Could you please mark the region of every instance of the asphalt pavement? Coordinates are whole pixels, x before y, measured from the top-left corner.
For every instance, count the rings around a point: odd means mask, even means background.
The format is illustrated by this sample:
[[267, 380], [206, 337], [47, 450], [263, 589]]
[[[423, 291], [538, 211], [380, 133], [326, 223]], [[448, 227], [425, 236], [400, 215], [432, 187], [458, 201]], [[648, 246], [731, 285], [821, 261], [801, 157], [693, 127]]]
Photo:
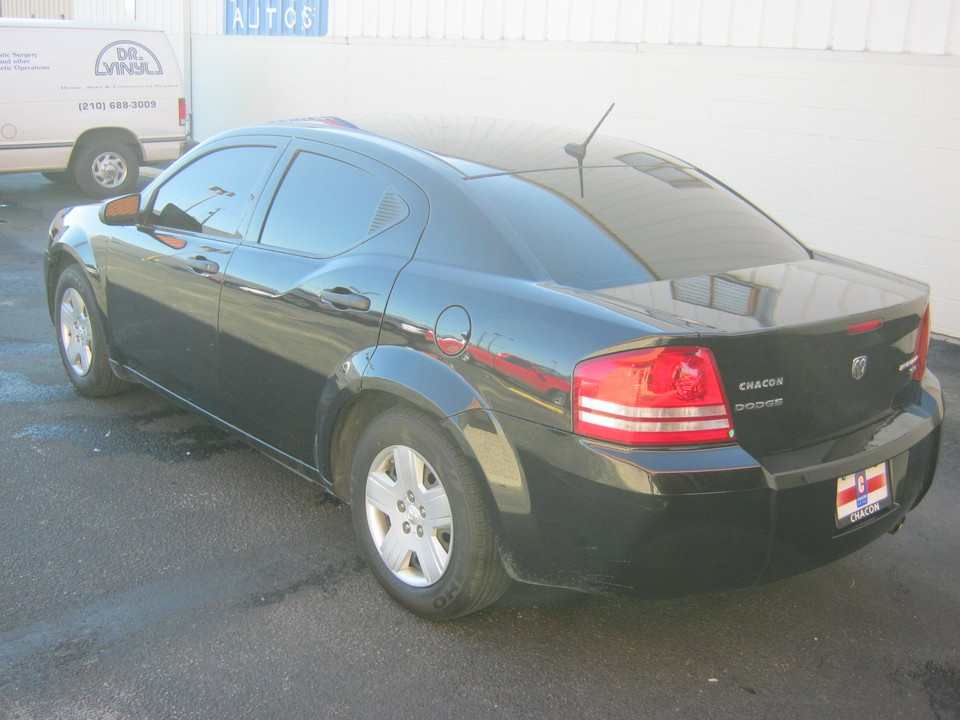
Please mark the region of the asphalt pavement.
[[944, 385], [948, 410], [941, 461], [933, 490], [900, 531], [832, 565], [778, 583], [729, 593], [654, 602], [518, 586], [487, 610], [457, 621], [433, 624], [413, 618], [388, 600], [360, 561], [346, 507], [198, 417], [141, 388], [104, 400], [83, 399], [72, 390], [60, 366], [40, 275], [47, 226], [56, 208], [84, 201], [74, 190], [25, 174], [0, 177], [0, 719], [21, 720], [71, 719], [438, 718], [860, 718], [960, 719], [960, 435], [951, 415], [960, 402], [960, 344], [935, 339], [928, 364]]

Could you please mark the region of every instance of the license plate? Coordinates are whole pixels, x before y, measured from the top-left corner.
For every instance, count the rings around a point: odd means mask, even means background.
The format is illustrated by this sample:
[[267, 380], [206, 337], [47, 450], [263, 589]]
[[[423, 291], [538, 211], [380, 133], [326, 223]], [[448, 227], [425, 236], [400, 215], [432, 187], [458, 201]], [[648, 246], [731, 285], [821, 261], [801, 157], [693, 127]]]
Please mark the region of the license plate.
[[842, 529], [873, 516], [891, 505], [891, 498], [886, 462], [867, 469], [839, 478], [837, 482], [837, 510], [836, 519], [838, 529]]

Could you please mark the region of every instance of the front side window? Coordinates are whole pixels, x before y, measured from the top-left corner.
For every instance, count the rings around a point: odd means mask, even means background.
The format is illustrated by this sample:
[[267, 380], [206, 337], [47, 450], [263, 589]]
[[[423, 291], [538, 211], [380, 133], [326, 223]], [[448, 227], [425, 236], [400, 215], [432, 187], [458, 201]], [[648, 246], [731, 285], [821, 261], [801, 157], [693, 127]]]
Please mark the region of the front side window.
[[260, 240], [262, 244], [324, 257], [337, 255], [398, 223], [408, 215], [408, 207], [395, 191], [379, 178], [355, 166], [329, 157], [308, 152], [301, 152], [296, 155], [287, 171], [272, 203]]
[[239, 237], [240, 227], [247, 211], [258, 179], [275, 152], [275, 148], [263, 146], [240, 146], [216, 150], [201, 157], [181, 170], [162, 185], [155, 197], [148, 221], [156, 226], [233, 238]]

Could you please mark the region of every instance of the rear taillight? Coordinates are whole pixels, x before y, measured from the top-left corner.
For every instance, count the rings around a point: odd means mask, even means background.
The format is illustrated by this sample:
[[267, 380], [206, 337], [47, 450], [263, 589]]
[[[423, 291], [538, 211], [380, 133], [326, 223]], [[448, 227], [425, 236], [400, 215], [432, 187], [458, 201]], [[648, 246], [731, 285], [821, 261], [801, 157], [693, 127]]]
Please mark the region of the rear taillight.
[[917, 329], [917, 339], [915, 351], [916, 363], [912, 376], [913, 380], [921, 380], [925, 372], [927, 358], [929, 345], [930, 331], [930, 308], [928, 305]]
[[576, 367], [574, 378], [574, 432], [592, 438], [628, 445], [670, 445], [730, 442], [735, 436], [732, 418], [713, 355], [708, 349], [693, 347], [663, 347], [619, 353], [586, 360]]
[[181, 126], [185, 126], [187, 122], [187, 111], [186, 102], [185, 98], [179, 98], [178, 105], [179, 119], [179, 123]]

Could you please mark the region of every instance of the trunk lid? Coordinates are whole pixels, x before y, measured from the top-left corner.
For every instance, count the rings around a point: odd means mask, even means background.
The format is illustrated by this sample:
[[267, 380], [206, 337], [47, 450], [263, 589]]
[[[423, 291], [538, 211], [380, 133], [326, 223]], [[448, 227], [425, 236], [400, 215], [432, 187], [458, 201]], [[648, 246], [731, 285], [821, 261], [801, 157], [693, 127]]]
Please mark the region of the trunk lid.
[[927, 286], [851, 262], [820, 255], [814, 259], [710, 275], [639, 284], [598, 291], [603, 300], [633, 311], [640, 309], [680, 319], [700, 335], [699, 344], [713, 351], [733, 416], [737, 441], [756, 457], [837, 437], [883, 420], [909, 402], [918, 328], [929, 298]]

